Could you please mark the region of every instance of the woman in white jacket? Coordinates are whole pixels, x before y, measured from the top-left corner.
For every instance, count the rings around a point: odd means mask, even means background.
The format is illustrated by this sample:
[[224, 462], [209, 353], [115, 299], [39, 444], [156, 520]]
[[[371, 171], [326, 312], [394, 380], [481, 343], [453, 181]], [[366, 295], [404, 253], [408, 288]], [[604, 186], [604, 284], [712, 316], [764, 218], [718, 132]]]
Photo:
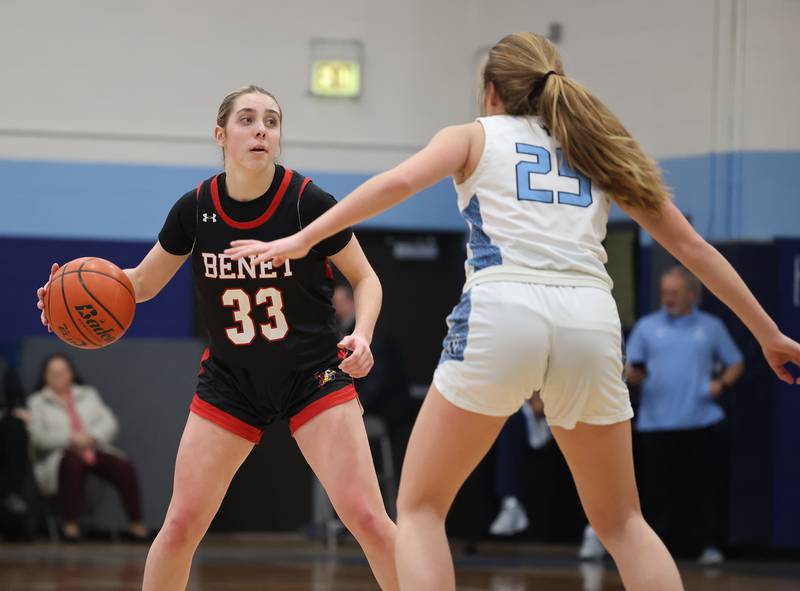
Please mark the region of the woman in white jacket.
[[44, 359], [38, 390], [29, 399], [30, 416], [29, 431], [31, 442], [35, 453], [34, 474], [43, 494], [58, 495], [63, 517], [62, 535], [67, 542], [80, 539], [78, 520], [82, 503], [85, 479], [88, 474], [93, 474], [113, 484], [118, 490], [129, 519], [128, 538], [146, 540], [147, 531], [141, 520], [141, 506], [138, 479], [133, 463], [110, 444], [118, 430], [118, 422], [110, 409], [105, 405], [96, 389], [81, 383], [70, 360], [62, 354], [54, 354]]

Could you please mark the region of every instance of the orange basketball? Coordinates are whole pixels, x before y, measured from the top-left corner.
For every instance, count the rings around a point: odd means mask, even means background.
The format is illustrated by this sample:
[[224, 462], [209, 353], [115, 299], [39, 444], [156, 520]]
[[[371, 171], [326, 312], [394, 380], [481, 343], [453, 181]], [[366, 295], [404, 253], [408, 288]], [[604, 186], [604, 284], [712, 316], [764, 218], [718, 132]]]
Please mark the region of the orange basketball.
[[118, 267], [107, 260], [91, 257], [83, 257], [69, 262], [60, 267], [47, 287], [44, 308], [46, 317], [54, 333], [62, 340], [71, 345], [85, 349], [95, 349], [109, 345], [121, 337], [129, 327], [133, 319], [136, 304], [133, 286], [125, 273]]

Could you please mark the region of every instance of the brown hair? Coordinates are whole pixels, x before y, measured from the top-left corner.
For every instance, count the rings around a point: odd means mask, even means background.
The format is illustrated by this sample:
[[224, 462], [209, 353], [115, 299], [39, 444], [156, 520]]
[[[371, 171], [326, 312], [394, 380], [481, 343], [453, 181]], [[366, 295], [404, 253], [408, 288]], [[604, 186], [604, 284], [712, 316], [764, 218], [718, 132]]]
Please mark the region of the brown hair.
[[[254, 93], [261, 93], [273, 99], [278, 106], [280, 123], [283, 124], [283, 115], [282, 108], [273, 94], [262, 88], [256, 85], [249, 85], [237, 89], [229, 93], [223, 100], [219, 106], [216, 123], [219, 127], [224, 129], [232, 113], [236, 99], [244, 95]], [[279, 146], [279, 152], [282, 152], [282, 134], [281, 134]], [[225, 158], [224, 149], [223, 150], [223, 162]]]
[[253, 85], [241, 87], [231, 92], [224, 98], [219, 107], [216, 124], [223, 129], [226, 125], [232, 112], [234, 104], [237, 98], [244, 95], [254, 93], [260, 93], [270, 97], [278, 104], [280, 118], [282, 119], [282, 109], [274, 95], [259, 86]]
[[489, 82], [493, 83], [507, 113], [516, 116], [538, 115], [561, 146], [567, 163], [609, 194], [618, 203], [658, 212], [670, 198], [670, 194], [661, 177], [660, 170], [656, 162], [646, 155], [636, 141], [607, 107], [584, 87], [564, 74], [562, 59], [555, 45], [537, 34], [524, 32], [506, 36], [490, 50], [483, 74], [484, 91]]

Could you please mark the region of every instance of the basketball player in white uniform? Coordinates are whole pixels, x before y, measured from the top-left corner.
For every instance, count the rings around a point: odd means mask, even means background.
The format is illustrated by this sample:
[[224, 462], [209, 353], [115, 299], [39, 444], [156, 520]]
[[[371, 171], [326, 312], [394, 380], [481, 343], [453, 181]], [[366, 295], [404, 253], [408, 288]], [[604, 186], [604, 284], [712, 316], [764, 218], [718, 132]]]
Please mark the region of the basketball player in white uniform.
[[401, 589], [441, 591], [455, 589], [455, 576], [444, 527], [447, 512], [462, 483], [491, 446], [507, 416], [515, 412], [536, 389], [541, 392], [549, 425], [567, 460], [589, 521], [616, 563], [627, 590], [682, 590], [679, 572], [664, 545], [642, 518], [634, 477], [630, 431], [631, 405], [622, 377], [620, 323], [604, 265], [606, 255], [601, 245], [612, 199], [700, 279], [737, 314], [759, 340], [768, 361], [780, 380], [795, 383], [784, 364], [800, 364], [800, 345], [782, 334], [726, 260], [697, 234], [671, 201], [657, 168], [611, 112], [585, 88], [565, 75], [557, 48], [532, 32], [506, 36], [491, 50], [484, 71], [484, 114], [477, 122], [442, 129], [424, 149], [390, 171], [377, 175], [296, 235], [274, 242], [236, 241], [227, 252], [235, 258], [254, 254], [279, 266], [287, 258], [303, 257], [314, 243], [378, 213], [450, 175], [455, 179], [460, 209], [469, 226], [467, 278], [461, 299], [450, 316], [442, 357], [410, 440], [402, 473], [398, 505], [397, 565]]

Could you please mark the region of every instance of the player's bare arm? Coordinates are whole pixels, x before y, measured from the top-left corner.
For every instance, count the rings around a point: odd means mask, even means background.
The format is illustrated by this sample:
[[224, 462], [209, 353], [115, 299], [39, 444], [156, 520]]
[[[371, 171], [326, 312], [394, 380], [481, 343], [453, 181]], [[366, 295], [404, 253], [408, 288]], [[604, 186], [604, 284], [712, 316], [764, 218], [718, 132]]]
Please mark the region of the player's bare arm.
[[623, 207], [627, 214], [647, 231], [663, 246], [693, 273], [722, 301], [738, 316], [758, 340], [771, 367], [781, 380], [789, 384], [798, 383], [784, 367], [786, 363], [800, 364], [800, 344], [782, 334], [775, 323], [769, 316], [727, 260], [697, 233], [673, 203], [668, 202], [661, 213], [648, 212], [632, 207]]
[[366, 257], [356, 237], [354, 235], [346, 246], [330, 258], [352, 286], [355, 305], [356, 320], [353, 334], [345, 336], [338, 345], [353, 352], [340, 365], [341, 369], [355, 378], [362, 377], [368, 374], [374, 363], [370, 347], [374, 329], [380, 311], [382, 300], [382, 288], [378, 278]]
[[124, 270], [133, 284], [137, 303], [143, 302], [154, 298], [167, 284], [190, 255], [172, 255], [157, 242], [137, 267]]
[[303, 257], [311, 246], [343, 229], [387, 210], [416, 193], [450, 176], [463, 173], [469, 158], [472, 143], [480, 132], [480, 123], [471, 123], [444, 128], [435, 135], [426, 147], [396, 167], [373, 177], [350, 194], [338, 204], [296, 235], [268, 243], [253, 241], [234, 241], [231, 248], [225, 252], [236, 259], [246, 256], [257, 255], [256, 262], [271, 260], [277, 267], [287, 259]]

